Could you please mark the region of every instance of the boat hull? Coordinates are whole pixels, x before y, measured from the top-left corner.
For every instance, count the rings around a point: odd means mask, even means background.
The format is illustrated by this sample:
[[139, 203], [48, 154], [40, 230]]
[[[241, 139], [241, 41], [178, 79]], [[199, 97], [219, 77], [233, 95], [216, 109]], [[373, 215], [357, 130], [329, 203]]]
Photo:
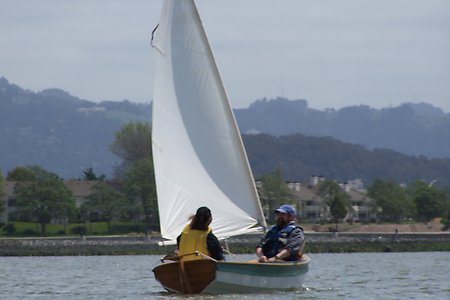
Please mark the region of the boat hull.
[[211, 260], [203, 260], [196, 260], [184, 262], [180, 261], [172, 261], [158, 265], [153, 270], [155, 277], [161, 284], [164, 288], [170, 292], [186, 294], [195, 294], [200, 293], [215, 279], [216, 273], [216, 263]]
[[[184, 262], [184, 266], [177, 262], [164, 263], [158, 266], [153, 270], [155, 274], [156, 279], [169, 291], [177, 293], [194, 293], [217, 294], [242, 293], [252, 293], [301, 289], [305, 279], [309, 264], [309, 258], [305, 256], [304, 260], [297, 262], [269, 263], [258, 263], [257, 261], [241, 262], [217, 262], [210, 260], [200, 260]], [[184, 267], [184, 272], [180, 269]]]

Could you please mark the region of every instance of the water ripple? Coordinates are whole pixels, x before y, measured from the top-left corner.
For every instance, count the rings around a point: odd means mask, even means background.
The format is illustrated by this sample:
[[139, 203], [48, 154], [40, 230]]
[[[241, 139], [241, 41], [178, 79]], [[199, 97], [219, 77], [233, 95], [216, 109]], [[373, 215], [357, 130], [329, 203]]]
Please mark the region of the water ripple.
[[[206, 300], [233, 299], [243, 300], [270, 299], [299, 299], [304, 300], [321, 299], [450, 299], [450, 282], [448, 278], [450, 267], [450, 252], [428, 252], [426, 253], [363, 253], [341, 254], [311, 254], [312, 262], [304, 288], [290, 292], [240, 295], [198, 296], [183, 297], [165, 292], [156, 281], [151, 270], [160, 261], [158, 256], [45, 257], [0, 257], [0, 299], [150, 299], [169, 299], [173, 300], [184, 299]], [[254, 258], [247, 255], [243, 259]]]

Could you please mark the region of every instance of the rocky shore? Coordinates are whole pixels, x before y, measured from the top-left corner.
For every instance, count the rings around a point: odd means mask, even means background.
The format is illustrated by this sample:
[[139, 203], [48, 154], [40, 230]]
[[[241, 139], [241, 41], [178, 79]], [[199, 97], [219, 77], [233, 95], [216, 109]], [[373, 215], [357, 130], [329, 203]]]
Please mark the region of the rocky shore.
[[[149, 237], [141, 236], [107, 236], [109, 237], [37, 238], [0, 238], [0, 256], [55, 256], [78, 255], [137, 255], [164, 254], [173, 253], [175, 246], [159, 246], [160, 237], [156, 236]], [[450, 251], [450, 232], [416, 233], [354, 233], [349, 232], [339, 233], [328, 233], [306, 232], [307, 240], [305, 251], [309, 253], [363, 252], [417, 251]], [[231, 253], [253, 253], [254, 248], [261, 237], [255, 234], [227, 239], [227, 243]]]

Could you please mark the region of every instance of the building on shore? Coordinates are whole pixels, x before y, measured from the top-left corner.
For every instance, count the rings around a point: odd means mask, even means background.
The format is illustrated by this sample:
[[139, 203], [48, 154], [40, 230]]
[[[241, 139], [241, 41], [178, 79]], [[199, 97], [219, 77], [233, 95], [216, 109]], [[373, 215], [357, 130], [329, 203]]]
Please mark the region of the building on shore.
[[[15, 215], [17, 211], [16, 202], [16, 196], [14, 190], [16, 183], [15, 181], [4, 181], [3, 196], [0, 196], [0, 201], [2, 201], [4, 207], [3, 211], [0, 215], [0, 222], [6, 223], [8, 220], [15, 219]], [[68, 180], [64, 182], [64, 183], [72, 193], [75, 203], [78, 208], [84, 203], [92, 192], [92, 187], [99, 182], [98, 181], [76, 180]]]
[[[326, 200], [319, 192], [319, 187], [321, 183], [325, 182], [326, 178], [323, 176], [317, 176], [313, 175], [308, 182], [287, 181], [286, 186], [289, 192], [287, 198], [287, 202], [294, 204], [297, 208], [297, 217], [303, 222], [310, 223], [329, 222], [332, 218], [330, 208]], [[365, 192], [363, 183], [361, 179], [357, 179], [344, 183], [338, 183], [341, 189], [348, 195], [351, 208], [343, 220], [354, 222], [374, 222], [377, 218], [377, 209], [375, 204], [375, 200], [367, 196]], [[257, 187], [260, 191], [261, 198], [266, 196], [262, 192], [262, 183], [257, 181]], [[271, 212], [266, 211], [266, 216]]]
[[[288, 191], [287, 202], [294, 204], [297, 207], [299, 219], [303, 222], [312, 223], [326, 222], [332, 219], [329, 206], [328, 207], [326, 199], [319, 195], [318, 186], [327, 179], [323, 176], [317, 176], [313, 175], [307, 182], [291, 181], [286, 182], [286, 187]], [[348, 196], [351, 202], [351, 209], [344, 220], [358, 222], [373, 221], [377, 219], [375, 201], [365, 194], [363, 182], [359, 179], [338, 184]], [[4, 204], [4, 209], [0, 216], [0, 222], [6, 223], [9, 220], [14, 220], [16, 211], [16, 196], [14, 192], [15, 181], [5, 181], [3, 191], [3, 195], [0, 199]], [[68, 180], [64, 182], [72, 193], [75, 203], [78, 208], [86, 201], [92, 192], [92, 188], [99, 181], [73, 180]], [[256, 184], [262, 198], [267, 197], [261, 193], [262, 183], [258, 181]], [[269, 212], [267, 207], [263, 207], [266, 217], [273, 212]], [[271, 200], [266, 198], [266, 202]]]

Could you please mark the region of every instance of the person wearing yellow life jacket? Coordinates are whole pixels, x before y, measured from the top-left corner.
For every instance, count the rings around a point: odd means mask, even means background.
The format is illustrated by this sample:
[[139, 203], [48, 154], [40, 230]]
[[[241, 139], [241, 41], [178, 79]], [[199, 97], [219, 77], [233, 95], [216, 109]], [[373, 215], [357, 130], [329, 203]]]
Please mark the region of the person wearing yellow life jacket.
[[183, 257], [183, 261], [199, 259], [203, 259], [201, 255], [186, 255], [197, 251], [207, 255], [217, 260], [224, 260], [223, 250], [218, 239], [212, 232], [212, 230], [209, 226], [212, 220], [212, 217], [210, 209], [206, 207], [200, 207], [192, 218], [190, 223], [186, 225], [182, 232], [177, 239], [178, 255]]

